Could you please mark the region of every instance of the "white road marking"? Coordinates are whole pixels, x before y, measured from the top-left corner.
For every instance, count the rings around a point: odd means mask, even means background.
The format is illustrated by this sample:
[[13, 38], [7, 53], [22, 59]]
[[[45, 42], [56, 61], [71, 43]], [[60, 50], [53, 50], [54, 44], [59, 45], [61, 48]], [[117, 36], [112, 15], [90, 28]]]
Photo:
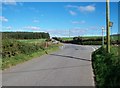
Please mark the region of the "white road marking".
[[93, 46], [92, 48], [94, 52], [96, 50]]

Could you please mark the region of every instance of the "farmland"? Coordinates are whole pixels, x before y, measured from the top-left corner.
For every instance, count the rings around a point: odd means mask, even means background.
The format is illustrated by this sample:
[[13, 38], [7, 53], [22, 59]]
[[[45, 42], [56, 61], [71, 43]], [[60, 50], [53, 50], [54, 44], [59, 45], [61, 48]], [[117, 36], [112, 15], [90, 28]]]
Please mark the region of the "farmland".
[[34, 43], [35, 44], [40, 43], [44, 43], [46, 39], [21, 39], [17, 41], [20, 41], [18, 42], [27, 43]]

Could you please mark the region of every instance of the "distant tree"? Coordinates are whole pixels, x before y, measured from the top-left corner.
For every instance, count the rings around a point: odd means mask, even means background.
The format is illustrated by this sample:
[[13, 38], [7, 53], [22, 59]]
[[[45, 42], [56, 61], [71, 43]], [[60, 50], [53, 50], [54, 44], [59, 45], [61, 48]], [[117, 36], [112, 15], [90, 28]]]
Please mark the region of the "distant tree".
[[2, 32], [2, 37], [3, 39], [7, 38], [20, 39], [37, 39], [46, 38], [50, 38], [50, 37], [49, 33], [39, 32]]

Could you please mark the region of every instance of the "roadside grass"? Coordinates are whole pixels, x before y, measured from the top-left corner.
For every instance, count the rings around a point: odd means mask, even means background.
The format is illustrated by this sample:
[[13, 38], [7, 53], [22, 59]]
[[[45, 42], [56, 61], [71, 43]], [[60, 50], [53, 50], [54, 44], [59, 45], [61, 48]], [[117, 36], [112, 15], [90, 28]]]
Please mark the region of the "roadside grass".
[[120, 46], [116, 46], [112, 45], [111, 48], [111, 54], [112, 52], [115, 56], [119, 56], [120, 55], [120, 51], [118, 50], [120, 50]]
[[39, 57], [46, 54], [46, 52], [49, 53], [59, 50], [59, 45], [53, 45], [49, 47], [44, 50], [38, 50], [38, 51], [31, 54], [20, 54], [13, 57], [8, 57], [3, 59], [2, 62], [2, 70], [4, 70], [11, 67], [11, 66], [15, 66], [16, 65], [24, 62], [32, 59], [36, 57]]
[[116, 88], [120, 87], [120, 58], [119, 54], [120, 56], [119, 51], [120, 47], [118, 46], [111, 46], [111, 53], [106, 53], [106, 47], [102, 47], [97, 50], [94, 52], [93, 51], [92, 58], [92, 63], [95, 76], [96, 86], [98, 88]]
[[2, 55], [0, 58], [0, 71], [2, 68]]

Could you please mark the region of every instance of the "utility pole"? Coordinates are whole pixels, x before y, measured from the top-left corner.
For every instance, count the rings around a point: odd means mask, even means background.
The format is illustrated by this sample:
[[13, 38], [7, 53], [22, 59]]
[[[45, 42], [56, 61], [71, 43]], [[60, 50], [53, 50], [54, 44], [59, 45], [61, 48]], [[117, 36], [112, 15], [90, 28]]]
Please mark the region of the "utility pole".
[[106, 33], [107, 37], [106, 35], [107, 41], [107, 52], [110, 53], [110, 13], [109, 0], [106, 0], [106, 25], [107, 33], [106, 31], [107, 35]]
[[70, 28], [69, 30], [69, 39], [70, 37]]
[[104, 46], [104, 27], [102, 27], [102, 46]]

